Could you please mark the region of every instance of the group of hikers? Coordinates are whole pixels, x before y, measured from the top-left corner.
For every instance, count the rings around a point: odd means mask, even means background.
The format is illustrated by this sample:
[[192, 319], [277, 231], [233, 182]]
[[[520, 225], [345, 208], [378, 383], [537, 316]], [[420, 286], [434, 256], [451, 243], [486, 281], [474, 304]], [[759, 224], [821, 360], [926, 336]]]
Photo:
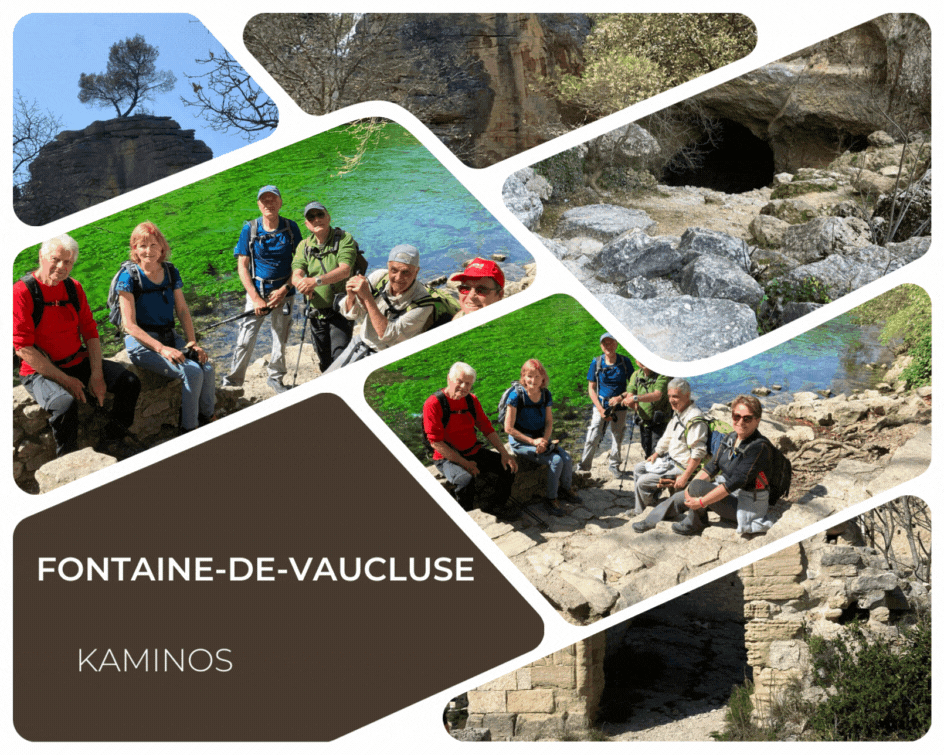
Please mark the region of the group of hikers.
[[[286, 355], [296, 291], [304, 297], [311, 339], [322, 373], [332, 371], [401, 342], [425, 330], [497, 302], [504, 297], [505, 277], [497, 263], [477, 257], [450, 279], [458, 284], [458, 300], [419, 282], [420, 250], [409, 244], [397, 244], [390, 250], [386, 266], [366, 276], [368, 262], [351, 234], [331, 225], [331, 215], [320, 201], [310, 201], [302, 212], [309, 235], [303, 239], [297, 222], [281, 216], [282, 194], [275, 185], [263, 185], [256, 194], [260, 217], [244, 224], [234, 250], [239, 278], [247, 295], [230, 368], [220, 383], [225, 387], [243, 385], [262, 323], [268, 316], [273, 340], [266, 385], [278, 394], [288, 390]], [[78, 242], [65, 233], [41, 244], [38, 268], [13, 284], [13, 346], [21, 361], [20, 382], [41, 407], [49, 412], [57, 458], [78, 449], [78, 404], [92, 401], [103, 407], [106, 392], [113, 393], [113, 403], [97, 449], [122, 458], [142, 449], [130, 432], [141, 387], [139, 377], [115, 362], [103, 359], [98, 329], [81, 284], [70, 276], [79, 254]], [[142, 222], [131, 233], [129, 257], [114, 276], [108, 298], [109, 320], [124, 330], [129, 359], [134, 366], [182, 381], [180, 432], [188, 432], [215, 419], [216, 381], [214, 368], [198, 339], [177, 268], [169, 262], [170, 246], [161, 231], [152, 222]]]
[[[618, 342], [608, 331], [600, 337], [601, 354], [592, 359], [586, 378], [593, 411], [578, 468], [588, 472], [607, 429], [612, 437], [608, 468], [614, 478], [622, 478], [622, 444], [628, 424], [631, 437], [638, 426], [644, 458], [628, 476], [633, 478], [634, 514], [641, 515], [648, 506], [650, 514], [631, 525], [638, 534], [652, 529], [665, 518], [676, 518], [671, 530], [680, 535], [697, 535], [709, 525], [708, 508], [724, 520], [735, 522], [737, 533], [746, 537], [766, 532], [774, 524], [767, 514], [770, 506], [789, 491], [791, 463], [758, 431], [763, 406], [754, 395], [738, 395], [730, 405], [732, 432], [725, 434], [715, 428], [715, 420], [705, 416], [692, 400], [690, 383], [683, 378], [660, 375], [637, 361], [637, 370], [629, 358], [617, 352]], [[498, 416], [509, 439], [509, 453], [472, 390], [477, 372], [467, 363], [457, 362], [449, 370], [446, 387], [432, 394], [423, 405], [423, 430], [434, 453], [434, 463], [453, 486], [453, 495], [465, 510], [480, 508], [505, 519], [518, 512], [508, 505], [520, 456], [548, 468], [545, 507], [554, 517], [566, 514], [559, 501], [577, 504], [581, 498], [573, 487], [573, 460], [553, 438], [553, 403], [545, 367], [536, 359], [527, 360], [519, 377], [500, 399]], [[477, 437], [478, 430], [498, 453], [487, 451]], [[669, 497], [659, 503], [663, 490]]]

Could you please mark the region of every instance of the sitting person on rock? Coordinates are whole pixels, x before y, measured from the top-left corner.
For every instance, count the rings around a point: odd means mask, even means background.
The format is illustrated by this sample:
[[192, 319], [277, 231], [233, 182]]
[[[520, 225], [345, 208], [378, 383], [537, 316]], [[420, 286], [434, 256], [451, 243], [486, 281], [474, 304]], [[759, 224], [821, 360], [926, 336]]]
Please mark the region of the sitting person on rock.
[[[485, 511], [501, 513], [507, 503], [517, 468], [517, 462], [504, 446], [477, 399], [471, 392], [477, 373], [469, 364], [457, 362], [449, 370], [446, 388], [435, 392], [425, 402], [423, 408], [423, 426], [426, 437], [434, 451], [434, 463], [447, 480], [455, 486], [453, 495], [464, 510], [470, 511], [478, 507]], [[498, 453], [484, 450], [477, 437], [476, 430], [481, 432]]]
[[359, 331], [325, 373], [329, 373], [406, 340], [423, 331], [433, 313], [433, 304], [418, 303], [420, 299], [429, 300], [425, 286], [416, 279], [420, 266], [420, 252], [416, 247], [406, 244], [399, 244], [390, 251], [386, 269], [373, 271], [368, 277], [356, 274], [346, 282], [346, 297], [340, 303], [340, 313], [349, 320], [364, 319]]
[[[152, 222], [143, 222], [133, 230], [130, 240], [130, 259], [134, 264], [125, 267], [119, 275], [115, 287], [118, 292], [122, 326], [126, 334], [125, 345], [132, 364], [165, 377], [181, 379], [182, 384], [181, 433], [188, 432], [215, 419], [215, 372], [204, 349], [197, 345], [193, 321], [182, 290], [182, 280], [175, 266], [167, 262], [170, 252], [168, 243], [159, 229]], [[175, 332], [175, 313], [186, 338]]]
[[740, 395], [735, 398], [731, 408], [734, 432], [727, 435], [714, 457], [710, 459], [685, 491], [674, 494], [673, 499], [683, 495], [681, 504], [688, 509], [684, 519], [672, 525], [673, 532], [687, 536], [699, 534], [709, 523], [706, 509], [710, 506], [724, 520], [736, 522], [738, 535], [747, 536], [765, 532], [774, 524], [767, 516], [770, 500], [770, 487], [768, 479], [772, 468], [773, 457], [770, 443], [758, 430], [763, 408], [756, 396]]
[[[653, 453], [644, 461], [639, 463], [634, 470], [635, 514], [642, 514], [644, 507], [655, 505], [659, 492], [665, 486], [659, 482], [671, 480], [670, 493], [683, 492], [708, 453], [707, 443], [709, 434], [708, 422], [699, 408], [692, 402], [690, 384], [684, 378], [674, 378], [667, 384], [668, 401], [673, 410], [673, 417]], [[663, 519], [669, 506], [663, 505], [656, 508], [644, 521], [633, 524], [633, 529], [639, 533], [651, 529]]]
[[101, 440], [103, 452], [124, 458], [140, 449], [123, 442], [133, 421], [141, 384], [138, 377], [117, 363], [103, 359], [98, 331], [82, 286], [69, 276], [80, 251], [77, 242], [65, 233], [43, 243], [39, 252], [39, 268], [16, 283], [13, 288], [13, 348], [22, 361], [20, 368], [21, 383], [42, 408], [50, 413], [49, 423], [55, 440], [57, 457], [76, 451], [78, 447], [78, 403], [87, 403], [89, 396], [103, 407], [107, 391], [114, 394], [114, 403]]
[[455, 314], [454, 320], [477, 311], [501, 300], [504, 295], [505, 278], [503, 272], [495, 262], [475, 257], [461, 273], [454, 274], [449, 281], [459, 282], [458, 289], [460, 311]]
[[508, 434], [513, 453], [548, 468], [546, 494], [548, 511], [556, 516], [563, 516], [567, 512], [558, 505], [558, 495], [567, 502], [578, 503], [581, 499], [571, 490], [573, 465], [570, 455], [556, 443], [551, 443], [553, 428], [552, 396], [548, 388], [548, 374], [538, 359], [529, 359], [521, 368], [520, 383], [508, 397], [504, 428]]

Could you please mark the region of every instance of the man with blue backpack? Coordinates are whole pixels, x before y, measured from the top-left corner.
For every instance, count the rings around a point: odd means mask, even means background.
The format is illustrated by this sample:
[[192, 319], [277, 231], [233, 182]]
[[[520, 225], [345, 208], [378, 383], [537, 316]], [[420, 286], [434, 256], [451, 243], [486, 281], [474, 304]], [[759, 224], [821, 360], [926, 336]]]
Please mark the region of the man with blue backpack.
[[262, 216], [244, 224], [234, 251], [238, 261], [238, 274], [247, 294], [245, 311], [254, 311], [255, 317], [247, 317], [241, 321], [230, 372], [222, 381], [222, 386], [239, 386], [243, 383], [263, 321], [269, 315], [272, 338], [272, 350], [269, 364], [267, 385], [279, 394], [289, 389], [282, 381], [287, 372], [285, 353], [292, 322], [292, 307], [295, 289], [292, 284], [292, 261], [296, 247], [302, 241], [298, 224], [279, 215], [282, 204], [281, 192], [272, 184], [260, 188], [257, 194], [257, 204]]
[[609, 465], [612, 476], [620, 476], [621, 446], [627, 424], [627, 412], [621, 405], [628, 381], [633, 372], [633, 364], [627, 356], [617, 353], [618, 343], [611, 333], [607, 332], [600, 337], [601, 354], [592, 361], [587, 374], [588, 390], [594, 409], [579, 467], [583, 471], [588, 471], [605, 433], [609, 427], [613, 441], [609, 456]]

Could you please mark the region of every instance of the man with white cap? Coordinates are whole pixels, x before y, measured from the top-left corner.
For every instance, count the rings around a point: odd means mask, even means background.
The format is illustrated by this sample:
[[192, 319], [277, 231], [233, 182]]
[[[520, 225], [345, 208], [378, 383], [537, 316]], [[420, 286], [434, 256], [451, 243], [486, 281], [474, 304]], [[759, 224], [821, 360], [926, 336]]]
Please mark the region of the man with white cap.
[[408, 244], [399, 244], [390, 251], [386, 269], [374, 271], [369, 277], [354, 276], [346, 283], [346, 297], [340, 304], [340, 313], [350, 320], [364, 319], [359, 332], [327, 372], [332, 371], [408, 339], [423, 331], [434, 310], [432, 303], [421, 303], [422, 298], [429, 302], [428, 290], [416, 279], [419, 270], [420, 254], [417, 248]]
[[292, 322], [291, 316], [295, 290], [292, 284], [292, 261], [295, 249], [302, 239], [298, 224], [279, 215], [282, 204], [281, 192], [272, 184], [260, 188], [257, 194], [257, 204], [262, 216], [244, 224], [234, 252], [238, 260], [238, 273], [247, 295], [245, 311], [253, 310], [255, 315], [241, 320], [230, 372], [222, 381], [222, 386], [239, 386], [243, 384], [259, 332], [266, 316], [270, 317], [272, 348], [268, 369], [267, 385], [278, 394], [289, 389], [282, 383], [286, 372], [285, 350]]

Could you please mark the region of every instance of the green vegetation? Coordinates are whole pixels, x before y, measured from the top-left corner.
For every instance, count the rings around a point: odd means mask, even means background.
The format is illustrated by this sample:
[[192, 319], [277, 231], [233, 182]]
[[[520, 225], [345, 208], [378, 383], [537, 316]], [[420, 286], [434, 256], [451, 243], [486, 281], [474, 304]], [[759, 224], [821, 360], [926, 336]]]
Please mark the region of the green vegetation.
[[809, 302], [826, 304], [832, 301], [826, 284], [813, 276], [809, 276], [799, 283], [785, 282], [776, 277], [772, 279], [765, 285], [765, 293], [757, 309], [758, 324], [761, 334], [767, 333], [780, 326], [778, 312], [785, 304], [793, 302]]
[[371, 374], [365, 389], [367, 401], [420, 459], [426, 458], [422, 445], [420, 417], [424, 401], [435, 391], [445, 387], [447, 373], [453, 362], [464, 361], [477, 370], [478, 377], [473, 390], [487, 413], [496, 422], [497, 406], [503, 391], [519, 376], [522, 364], [530, 358], [538, 358], [548, 371], [555, 407], [555, 435], [571, 421], [583, 431], [584, 419], [575, 410], [590, 404], [585, 376], [591, 360], [601, 353], [598, 343], [602, 330], [600, 325], [578, 302], [569, 296], [555, 295], [397, 362]]
[[932, 372], [931, 357], [932, 336], [931, 331], [931, 299], [921, 287], [914, 284], [903, 284], [852, 310], [854, 321], [860, 324], [882, 324], [881, 340], [887, 344], [900, 339], [902, 349], [915, 358], [902, 376], [907, 382], [908, 387], [930, 385]]
[[900, 639], [892, 640], [871, 636], [857, 623], [846, 624], [845, 631], [833, 640], [807, 635], [806, 640], [811, 652], [812, 673], [817, 685], [825, 691], [825, 699], [816, 704], [805, 697], [800, 681], [786, 687], [772, 702], [762, 725], [754, 722], [752, 696], [755, 687], [749, 680], [733, 689], [725, 716], [725, 728], [720, 732], [711, 732], [717, 741], [777, 741], [796, 734], [803, 740], [834, 741], [914, 741], [926, 735], [931, 723], [931, 618], [928, 612], [917, 615], [914, 625], [903, 628]]
[[931, 724], [931, 624], [930, 613], [920, 615], [916, 624], [903, 630], [901, 639], [895, 641], [868, 636], [858, 624], [847, 625], [845, 633], [833, 640], [811, 637], [808, 641], [812, 655], [814, 675], [819, 685], [831, 690], [826, 700], [817, 706], [807, 725], [818, 739], [845, 741], [913, 741], [925, 736]]
[[785, 199], [812, 193], [837, 191], [838, 186], [834, 183], [827, 185], [823, 185], [811, 182], [801, 181], [794, 181], [794, 182], [782, 184], [776, 187], [771, 194], [771, 199]]
[[583, 109], [593, 118], [611, 113], [735, 61], [749, 54], [756, 44], [756, 28], [747, 16], [729, 13], [622, 13], [618, 14], [593, 14], [594, 26], [583, 48], [585, 64], [581, 77], [564, 76], [557, 86], [562, 99]]

